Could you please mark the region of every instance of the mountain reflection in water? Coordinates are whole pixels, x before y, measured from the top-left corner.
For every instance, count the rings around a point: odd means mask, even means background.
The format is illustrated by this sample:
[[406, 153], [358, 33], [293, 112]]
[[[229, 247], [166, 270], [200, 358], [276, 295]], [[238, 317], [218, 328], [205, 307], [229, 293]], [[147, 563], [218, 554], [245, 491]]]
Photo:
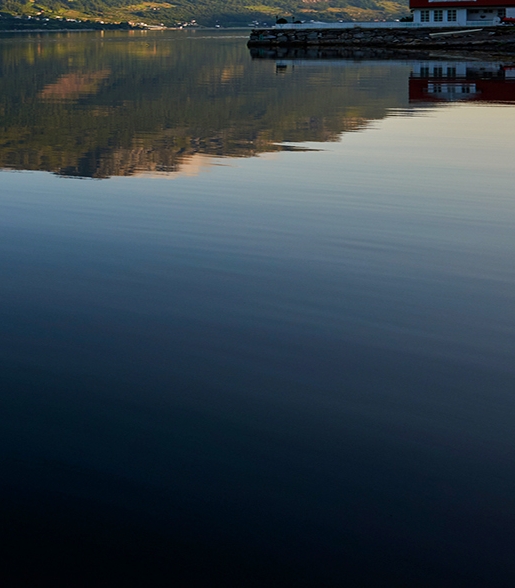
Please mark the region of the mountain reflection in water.
[[297, 68], [286, 80], [276, 75], [276, 63], [268, 60], [253, 60], [245, 45], [244, 38], [224, 37], [175, 31], [166, 33], [78, 33], [3, 39], [0, 43], [0, 123], [3, 130], [0, 139], [0, 167], [21, 170], [44, 170], [63, 175], [101, 178], [145, 172], [175, 172], [194, 155], [245, 157], [288, 148], [284, 143], [335, 141], [343, 132], [360, 130], [371, 120], [384, 118], [389, 110], [408, 107], [407, 82], [411, 66], [401, 62], [344, 62], [344, 67]]
[[[241, 37], [178, 32], [160, 33], [78, 33], [3, 39], [0, 45], [0, 123], [3, 130], [0, 139], [0, 168], [51, 171], [61, 175], [103, 178], [115, 175], [178, 172], [185, 164], [191, 171], [193, 155], [245, 157], [272, 151], [300, 148], [286, 143], [335, 141], [342, 133], [363, 129], [372, 120], [384, 118], [391, 109], [414, 108], [417, 101], [435, 101], [452, 92], [453, 98], [476, 96], [482, 85], [426, 85], [413, 81], [414, 71], [459, 72], [468, 65], [458, 62], [441, 63], [421, 54], [418, 61], [409, 55], [343, 50], [248, 51]], [[496, 75], [487, 79], [487, 86], [496, 78], [495, 92], [503, 94], [503, 100], [514, 99], [513, 81]], [[501, 64], [486, 64], [486, 71], [504, 71]]]
[[[5, 538], [0, 565], [1, 586], [102, 587], [315, 587], [512, 588], [515, 571], [514, 372], [515, 310], [515, 200], [512, 195], [515, 107], [483, 106], [481, 102], [512, 102], [511, 64], [483, 59], [457, 60], [429, 55], [351, 54], [332, 50], [254, 55], [245, 47], [246, 35], [180, 32], [14, 36], [0, 40], [0, 166], [12, 169], [48, 170], [55, 173], [0, 173], [0, 325], [0, 442], [2, 461], [0, 524]], [[61, 176], [108, 178], [117, 174], [142, 176], [88, 182]], [[310, 149], [309, 153], [278, 153], [286, 149]]]

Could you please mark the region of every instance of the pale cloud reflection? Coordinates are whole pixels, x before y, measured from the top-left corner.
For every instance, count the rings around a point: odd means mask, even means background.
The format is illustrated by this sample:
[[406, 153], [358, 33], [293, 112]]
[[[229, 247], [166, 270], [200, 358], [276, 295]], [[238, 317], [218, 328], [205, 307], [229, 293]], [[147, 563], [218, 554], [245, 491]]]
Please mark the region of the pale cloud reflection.
[[168, 179], [172, 180], [184, 177], [195, 177], [207, 171], [214, 165], [221, 165], [217, 163], [218, 159], [204, 154], [197, 153], [185, 158], [181, 162], [176, 170], [172, 171], [159, 171], [155, 170], [151, 171], [139, 171], [132, 175], [134, 176], [147, 178]]
[[111, 71], [107, 68], [94, 72], [90, 72], [84, 73], [76, 72], [63, 75], [55, 82], [44, 87], [39, 96], [41, 99], [50, 101], [61, 100], [75, 100], [82, 97], [96, 94], [98, 91], [102, 82], [110, 75]]

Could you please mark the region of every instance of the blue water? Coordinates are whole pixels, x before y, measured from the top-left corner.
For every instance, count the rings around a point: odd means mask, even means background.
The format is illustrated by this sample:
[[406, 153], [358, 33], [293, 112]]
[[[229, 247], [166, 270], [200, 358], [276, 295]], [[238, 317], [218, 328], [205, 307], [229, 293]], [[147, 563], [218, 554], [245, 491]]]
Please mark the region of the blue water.
[[2, 446], [1, 516], [4, 542], [4, 581], [15, 585], [346, 586], [512, 586], [515, 569], [515, 428], [515, 314], [515, 201], [512, 196], [515, 111], [510, 106], [458, 104], [388, 111], [387, 116], [333, 142], [299, 142], [307, 151], [286, 151], [251, 158], [211, 157], [192, 172], [155, 173], [99, 180], [66, 178], [45, 171], [0, 172], [0, 321], [0, 442]]

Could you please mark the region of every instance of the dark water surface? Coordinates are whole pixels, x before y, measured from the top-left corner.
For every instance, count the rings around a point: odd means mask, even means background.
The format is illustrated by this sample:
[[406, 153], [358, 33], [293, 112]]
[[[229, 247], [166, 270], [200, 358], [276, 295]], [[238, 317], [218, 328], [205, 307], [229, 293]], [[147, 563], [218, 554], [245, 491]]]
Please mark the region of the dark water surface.
[[425, 59], [310, 60], [308, 56], [250, 56], [242, 34], [168, 32], [155, 34], [87, 34], [7, 37], [0, 40], [0, 396], [2, 584], [21, 586], [512, 586], [515, 579], [515, 202], [513, 77], [508, 63]]

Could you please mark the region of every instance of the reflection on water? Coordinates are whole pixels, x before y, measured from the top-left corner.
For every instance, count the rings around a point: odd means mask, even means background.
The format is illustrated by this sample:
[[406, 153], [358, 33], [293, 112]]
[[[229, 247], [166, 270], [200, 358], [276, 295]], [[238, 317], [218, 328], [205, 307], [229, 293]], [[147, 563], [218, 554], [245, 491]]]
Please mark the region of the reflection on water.
[[362, 128], [370, 120], [384, 117], [389, 108], [407, 107], [406, 82], [409, 68], [405, 65], [354, 64], [346, 62], [347, 67], [305, 69], [286, 80], [277, 79], [273, 62], [252, 61], [242, 39], [211, 37], [184, 33], [122, 35], [98, 33], [2, 40], [0, 47], [0, 120], [3, 130], [0, 140], [0, 166], [5, 168], [46, 170], [65, 175], [104, 177], [152, 171], [159, 172], [176, 171], [179, 165], [195, 154], [222, 156], [248, 156], [282, 149], [283, 142], [333, 141], [343, 132]]
[[[501, 64], [467, 64], [457, 61], [427, 61], [427, 55], [413, 56], [375, 50], [352, 52], [347, 49], [248, 51], [240, 38], [176, 32], [154, 34], [82, 33], [3, 39], [0, 43], [0, 167], [50, 171], [67, 176], [105, 177], [146, 172], [175, 172], [195, 154], [242, 157], [284, 149], [287, 142], [334, 141], [344, 132], [360, 130], [372, 120], [384, 118], [391, 109], [414, 108], [417, 102], [452, 99], [513, 100], [513, 84]], [[460, 75], [463, 71], [476, 71], [474, 83]], [[449, 71], [460, 78], [460, 83], [450, 83]], [[493, 67], [506, 74], [489, 76]], [[422, 74], [428, 70], [435, 73], [436, 80]]]
[[111, 72], [107, 69], [89, 73], [76, 72], [62, 75], [55, 83], [51, 83], [44, 87], [40, 93], [39, 98], [43, 100], [66, 100], [73, 101], [79, 98], [97, 94], [102, 81], [109, 77]]
[[[466, 62], [423, 55], [386, 61], [379, 55], [279, 55], [252, 58], [242, 38], [170, 34], [88, 34], [9, 38], [1, 41], [0, 138], [0, 173], [0, 429], [0, 526], [6, 537], [0, 557], [1, 586], [89, 586], [357, 587], [512, 587], [515, 570], [514, 390], [515, 292], [514, 106], [481, 104], [481, 97], [509, 103], [512, 86], [508, 64], [483, 60]], [[102, 181], [64, 180], [54, 174], [99, 177], [130, 175]], [[12, 173], [13, 168], [56, 172]]]
[[410, 77], [409, 88], [410, 102], [444, 102], [465, 101], [495, 103], [515, 103], [515, 67], [512, 63], [475, 61], [461, 61], [429, 60], [415, 63]]
[[360, 129], [370, 120], [384, 117], [389, 108], [407, 106], [405, 86], [406, 67], [386, 67], [375, 64], [299, 71], [292, 79], [277, 79], [274, 63], [252, 61], [243, 39], [176, 32], [155, 34], [83, 34], [3, 40], [0, 46], [1, 120], [0, 167], [53, 171], [60, 174], [99, 177], [147, 172], [174, 172], [194, 154], [221, 156], [247, 156], [284, 149], [283, 142], [334, 141], [342, 132]]
[[331, 48], [291, 49], [282, 48], [278, 49], [252, 49], [251, 54], [256, 59], [272, 59], [276, 61], [276, 73], [283, 74], [300, 67], [347, 67], [358, 59], [361, 63], [371, 64], [370, 59], [388, 61], [390, 66], [394, 63], [400, 66], [409, 65], [409, 101], [411, 105], [422, 102], [480, 101], [490, 103], [515, 103], [515, 63], [507, 57], [504, 61], [477, 57], [468, 61], [447, 56], [436, 56], [427, 52], [418, 51], [413, 53], [392, 50], [364, 49], [357, 51], [346, 48]]

